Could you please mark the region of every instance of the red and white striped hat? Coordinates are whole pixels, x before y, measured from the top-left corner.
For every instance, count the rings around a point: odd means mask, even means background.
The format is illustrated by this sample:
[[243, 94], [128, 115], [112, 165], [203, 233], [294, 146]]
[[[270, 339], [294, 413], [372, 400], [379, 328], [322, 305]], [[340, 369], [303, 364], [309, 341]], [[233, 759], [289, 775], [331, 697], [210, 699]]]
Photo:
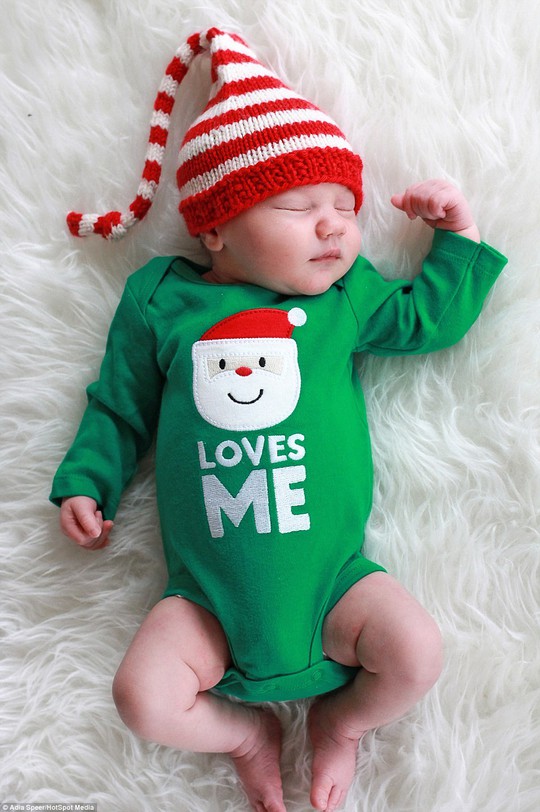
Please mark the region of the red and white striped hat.
[[117, 239], [146, 215], [153, 201], [160, 178], [171, 113], [177, 90], [195, 57], [206, 50], [210, 53], [213, 87], [213, 94], [205, 109], [187, 132], [181, 146], [177, 179], [181, 197], [179, 209], [191, 234], [195, 236], [227, 221], [266, 198], [295, 187], [320, 183], [338, 183], [351, 189], [355, 196], [355, 212], [360, 208], [362, 201], [362, 162], [334, 121], [315, 106], [291, 90], [271, 71], [263, 65], [240, 37], [212, 28], [206, 32], [193, 35], [180, 47], [167, 68], [156, 98], [144, 168], [136, 197], [125, 213], [115, 211], [102, 215], [71, 212], [67, 219], [71, 233], [78, 237], [96, 233], [108, 239]]

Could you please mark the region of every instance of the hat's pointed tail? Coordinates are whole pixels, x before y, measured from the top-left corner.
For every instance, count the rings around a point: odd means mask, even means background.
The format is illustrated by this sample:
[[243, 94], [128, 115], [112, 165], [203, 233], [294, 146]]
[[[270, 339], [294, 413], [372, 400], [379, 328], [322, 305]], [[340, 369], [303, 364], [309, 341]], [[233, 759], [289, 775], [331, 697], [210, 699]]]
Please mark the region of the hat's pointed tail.
[[125, 235], [129, 229], [144, 217], [152, 205], [160, 179], [165, 149], [169, 132], [170, 118], [178, 88], [187, 73], [194, 58], [208, 46], [208, 34], [194, 34], [180, 47], [166, 69], [157, 94], [152, 115], [149, 139], [143, 172], [136, 196], [125, 212], [113, 211], [103, 214], [85, 214], [71, 211], [66, 218], [69, 229], [73, 235], [82, 237], [97, 233], [107, 239], [119, 239]]

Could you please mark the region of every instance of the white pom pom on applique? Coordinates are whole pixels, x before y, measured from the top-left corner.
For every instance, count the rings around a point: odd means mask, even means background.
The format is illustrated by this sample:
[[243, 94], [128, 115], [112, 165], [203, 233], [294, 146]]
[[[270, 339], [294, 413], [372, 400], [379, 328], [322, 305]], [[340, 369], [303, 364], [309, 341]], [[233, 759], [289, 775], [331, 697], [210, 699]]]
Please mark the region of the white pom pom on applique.
[[293, 307], [288, 313], [288, 319], [291, 324], [295, 326], [302, 326], [306, 323], [307, 319], [307, 315], [305, 311], [301, 308], [297, 307]]

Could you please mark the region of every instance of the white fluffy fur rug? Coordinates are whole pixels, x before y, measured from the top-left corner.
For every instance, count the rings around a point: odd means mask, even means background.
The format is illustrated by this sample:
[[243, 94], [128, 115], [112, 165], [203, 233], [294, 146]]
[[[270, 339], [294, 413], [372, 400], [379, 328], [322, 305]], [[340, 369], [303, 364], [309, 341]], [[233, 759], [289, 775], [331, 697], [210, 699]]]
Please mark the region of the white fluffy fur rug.
[[[431, 239], [427, 229], [392, 210], [388, 197], [414, 180], [443, 175], [452, 178], [468, 194], [484, 237], [511, 260], [474, 328], [460, 345], [430, 357], [361, 360], [376, 458], [376, 492], [366, 547], [436, 615], [446, 639], [446, 670], [435, 690], [404, 719], [366, 736], [346, 811], [383, 812], [536, 812], [540, 807], [540, 633], [539, 629], [540, 393], [540, 135], [540, 20], [537, 0], [295, 0], [5, 0], [1, 17], [1, 352], [0, 357], [2, 545], [0, 704], [1, 765], [0, 802], [96, 802], [100, 812], [246, 812], [246, 801], [227, 757], [180, 753], [138, 741], [118, 720], [109, 691], [113, 674], [137, 626], [162, 590], [164, 576], [154, 505], [151, 461], [146, 461], [122, 505], [110, 548], [90, 555], [60, 536], [57, 510], [47, 503], [50, 481], [82, 414], [85, 385], [96, 376], [110, 319], [127, 275], [156, 253], [198, 254], [178, 219], [173, 172], [182, 129], [202, 106], [207, 81], [204, 69], [184, 85], [165, 166], [166, 179], [150, 217], [121, 243], [74, 240], [65, 230], [64, 215], [72, 206], [91, 211], [127, 205], [135, 192], [143, 160], [152, 103], [162, 72], [186, 35], [214, 24], [241, 33], [284, 79], [336, 117], [365, 159], [364, 251], [386, 276], [413, 275]], [[283, 770], [288, 811], [308, 812], [309, 755], [304, 732], [306, 701], [276, 707], [286, 729]]]

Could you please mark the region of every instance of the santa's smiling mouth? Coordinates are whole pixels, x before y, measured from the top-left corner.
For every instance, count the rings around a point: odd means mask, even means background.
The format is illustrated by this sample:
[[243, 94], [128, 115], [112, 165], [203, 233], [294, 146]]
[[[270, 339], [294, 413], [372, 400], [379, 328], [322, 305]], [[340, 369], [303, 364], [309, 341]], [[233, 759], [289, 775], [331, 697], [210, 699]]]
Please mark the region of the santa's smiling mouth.
[[250, 405], [255, 403], [262, 397], [263, 393], [263, 389], [260, 389], [258, 396], [252, 400], [248, 401], [242, 401], [237, 399], [230, 393], [228, 393], [228, 397], [234, 402], [241, 405]]

